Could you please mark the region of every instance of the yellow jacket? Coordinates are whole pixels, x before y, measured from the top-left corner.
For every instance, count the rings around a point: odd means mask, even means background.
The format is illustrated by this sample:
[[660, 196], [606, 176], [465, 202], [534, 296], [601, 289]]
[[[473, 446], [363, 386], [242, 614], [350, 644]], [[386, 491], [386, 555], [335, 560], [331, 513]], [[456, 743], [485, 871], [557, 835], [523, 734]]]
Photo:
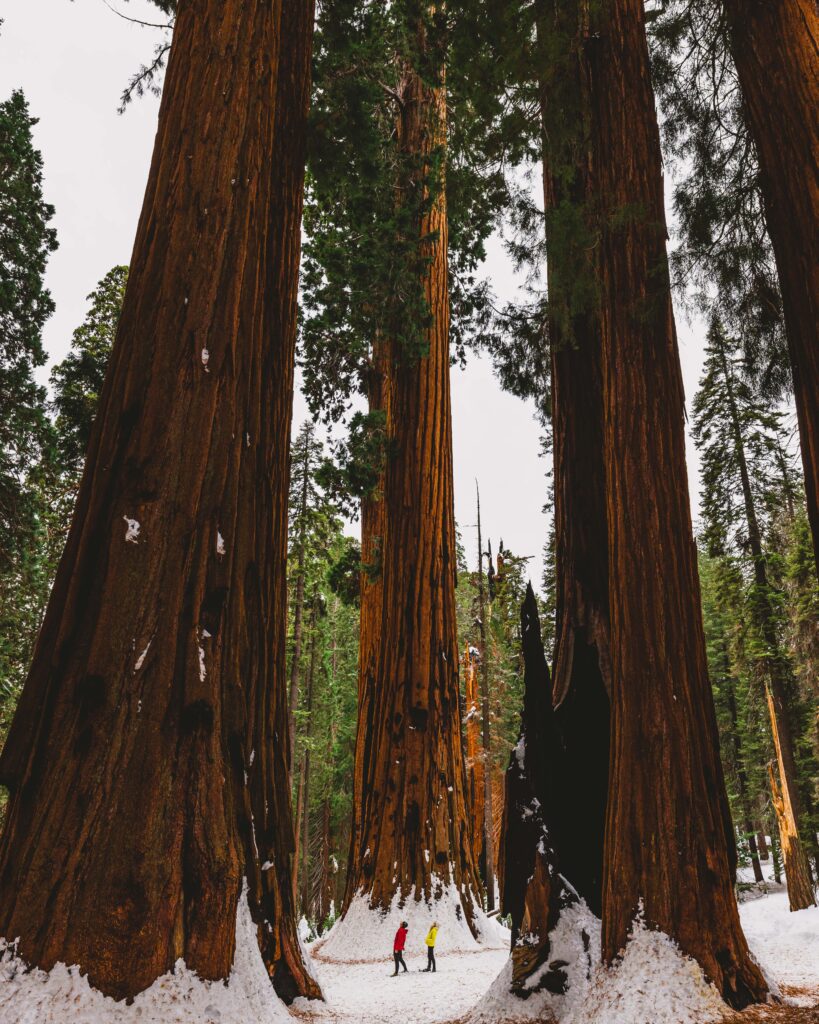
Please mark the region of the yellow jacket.
[[426, 945], [429, 947], [434, 947], [438, 930], [436, 926], [431, 927], [425, 940]]

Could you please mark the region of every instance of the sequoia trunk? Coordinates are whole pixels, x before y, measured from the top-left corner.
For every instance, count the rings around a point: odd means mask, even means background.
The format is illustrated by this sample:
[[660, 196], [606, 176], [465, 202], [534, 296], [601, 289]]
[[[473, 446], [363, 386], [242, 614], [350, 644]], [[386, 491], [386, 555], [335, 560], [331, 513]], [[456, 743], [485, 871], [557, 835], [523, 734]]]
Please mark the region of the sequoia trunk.
[[[602, 863], [608, 783], [610, 658], [609, 647], [608, 570], [601, 361], [601, 325], [595, 301], [596, 274], [591, 247], [580, 230], [566, 235], [564, 219], [567, 207], [588, 222], [595, 184], [586, 135], [590, 103], [588, 74], [576, 49], [569, 46], [551, 81], [540, 84], [550, 320], [549, 327], [552, 373], [552, 417], [556, 596], [553, 694], [556, 727], [563, 752], [561, 802], [555, 809], [554, 834], [564, 875], [599, 917], [602, 906]], [[582, 31], [576, 3], [540, 5], [538, 31], [540, 44], [555, 36], [576, 40]], [[586, 308], [578, 308], [577, 292], [587, 294]], [[562, 90], [572, 93], [568, 103]]]
[[604, 417], [603, 434], [608, 526], [612, 720], [610, 778], [604, 858], [602, 955], [611, 962], [623, 948], [641, 905], [647, 925], [670, 935], [685, 953], [697, 960], [728, 1003], [737, 1008], [764, 998], [768, 989], [742, 935], [733, 888], [736, 858], [707, 667], [685, 465], [684, 398], [667, 269], [661, 159], [645, 32], [643, 3], [638, 0], [608, 0], [593, 21], [584, 47], [591, 74], [591, 150], [599, 193], [599, 262]]
[[[382, 546], [382, 604], [378, 654], [365, 735], [358, 734], [362, 766], [360, 824], [352, 846], [347, 893], [365, 893], [372, 907], [388, 907], [397, 891], [408, 898], [436, 900], [449, 882], [456, 884], [465, 918], [472, 925], [474, 896], [480, 885], [474, 861], [465, 802], [465, 777], [461, 742], [454, 587], [456, 566], [452, 473], [452, 445], [449, 382], [449, 326], [446, 205], [443, 184], [421, 211], [417, 232], [427, 261], [422, 270], [424, 293], [429, 312], [425, 354], [405, 352], [399, 342], [389, 343], [390, 395], [388, 429], [391, 450], [385, 470], [384, 503], [387, 525]], [[445, 87], [407, 69], [399, 85], [400, 109], [398, 132], [401, 151], [423, 166], [404, 187], [408, 195], [429, 177], [446, 143]]]
[[[359, 638], [358, 699], [349, 866], [353, 864], [361, 839], [364, 825], [362, 815], [365, 799], [363, 787], [365, 767], [371, 755], [371, 738], [377, 725], [373, 717], [378, 654], [380, 649], [383, 596], [382, 579], [382, 558], [387, 524], [383, 495], [383, 474], [375, 491], [361, 499], [361, 552]], [[388, 421], [390, 406], [390, 383], [388, 371], [388, 347], [380, 338], [373, 343], [368, 376], [368, 405], [370, 413], [382, 413]], [[355, 895], [360, 881], [355, 872], [348, 869], [344, 904], [346, 908]]]
[[[557, 793], [565, 778], [559, 770], [559, 756], [556, 728], [551, 703], [550, 677], [542, 642], [536, 601], [530, 583], [521, 611], [521, 629], [524, 669], [524, 702], [519, 740], [511, 755], [506, 780], [500, 866], [502, 912], [511, 916], [512, 993], [526, 999], [535, 991], [544, 988], [554, 993], [565, 991], [566, 974], [559, 968], [566, 965], [564, 960], [544, 971], [551, 949], [549, 934], [557, 923], [561, 909], [576, 899], [565, 885], [555, 858], [550, 823]], [[538, 972], [538, 980], [534, 985], [530, 978]], [[583, 944], [588, 948], [587, 934]]]
[[774, 250], [782, 294], [804, 470], [804, 481], [815, 556], [819, 573], [819, 347], [816, 342], [819, 311], [819, 116], [819, 10], [814, 0], [722, 0], [728, 22], [731, 50], [743, 94], [747, 121], [759, 158], [766, 222]]
[[181, 0], [163, 95], [154, 155], [121, 317], [73, 521], [25, 689], [0, 764], [0, 780], [11, 790], [9, 813], [0, 848], [0, 933], [20, 938], [19, 955], [46, 970], [58, 961], [79, 965], [91, 984], [112, 997], [134, 996], [183, 959], [203, 979], [225, 979], [234, 959], [236, 909], [245, 881], [263, 955], [281, 996], [320, 995], [302, 961], [293, 912], [290, 877], [293, 841], [289, 787], [285, 663], [287, 490], [303, 166], [312, 19], [310, 2], [245, 4], [236, 0]]

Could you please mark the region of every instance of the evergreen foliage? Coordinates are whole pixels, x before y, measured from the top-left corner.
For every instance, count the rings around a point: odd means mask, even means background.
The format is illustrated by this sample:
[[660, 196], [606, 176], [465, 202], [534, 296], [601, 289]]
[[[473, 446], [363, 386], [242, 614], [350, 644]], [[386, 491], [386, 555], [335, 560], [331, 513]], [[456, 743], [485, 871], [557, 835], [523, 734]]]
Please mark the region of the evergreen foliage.
[[748, 368], [767, 393], [777, 398], [791, 387], [785, 340], [781, 296], [772, 248], [765, 226], [758, 159], [747, 128], [741, 92], [728, 46], [727, 28], [720, 0], [669, 0], [653, 7], [649, 21], [654, 88], [661, 108], [664, 155], [676, 174], [672, 200], [679, 240], [670, 262], [680, 296], [688, 296], [695, 308], [708, 313], [715, 304], [728, 329], [741, 339]]
[[90, 305], [85, 321], [75, 330], [69, 355], [51, 370], [52, 402], [46, 403], [45, 390], [38, 387], [43, 444], [29, 449], [26, 482], [30, 513], [29, 527], [17, 529], [17, 548], [6, 571], [0, 577], [0, 746], [5, 737], [26, 675], [47, 600], [66, 539], [83, 469], [87, 445], [121, 309], [128, 268], [116, 267], [109, 271], [88, 297]]
[[[798, 474], [781, 414], [745, 374], [746, 361], [737, 342], [730, 337], [716, 315], [710, 324], [703, 375], [693, 403], [694, 416], [693, 435], [701, 456], [702, 567], [703, 603], [710, 666], [722, 725], [723, 757], [732, 777], [737, 778], [737, 743], [741, 746], [752, 804], [767, 794], [764, 765], [773, 755], [764, 691], [773, 673], [781, 680], [786, 698], [785, 712], [794, 740], [798, 791], [803, 811], [800, 824], [807, 849], [816, 854], [816, 810], [819, 805], [816, 751], [816, 686], [809, 682], [816, 623], [815, 577], [805, 562], [811, 553]], [[726, 701], [732, 694], [739, 712], [736, 723], [727, 714]], [[730, 794], [736, 806], [736, 787]], [[740, 809], [734, 821], [744, 820]]]
[[43, 159], [33, 143], [32, 130], [38, 119], [31, 117], [23, 92], [16, 91], [0, 105], [0, 571], [7, 570], [12, 559], [24, 557], [23, 552], [36, 530], [36, 466], [52, 442], [46, 411], [44, 389], [35, 381], [34, 370], [45, 362], [41, 330], [55, 308], [49, 292], [43, 285], [48, 255], [57, 248], [56, 230], [49, 226], [55, 209], [43, 199]]

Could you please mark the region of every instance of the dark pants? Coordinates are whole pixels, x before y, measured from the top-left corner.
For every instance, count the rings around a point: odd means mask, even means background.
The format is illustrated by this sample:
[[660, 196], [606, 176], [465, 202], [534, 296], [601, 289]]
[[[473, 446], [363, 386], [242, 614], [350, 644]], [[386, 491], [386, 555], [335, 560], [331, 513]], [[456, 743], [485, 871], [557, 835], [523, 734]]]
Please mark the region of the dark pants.
[[427, 971], [431, 970], [432, 972], [436, 972], [436, 964], [433, 946], [428, 946], [428, 964]]
[[403, 951], [394, 951], [395, 970], [395, 974], [398, 974], [399, 970], [399, 965], [403, 966], [404, 971], [407, 972], [407, 967], [404, 961], [403, 956]]

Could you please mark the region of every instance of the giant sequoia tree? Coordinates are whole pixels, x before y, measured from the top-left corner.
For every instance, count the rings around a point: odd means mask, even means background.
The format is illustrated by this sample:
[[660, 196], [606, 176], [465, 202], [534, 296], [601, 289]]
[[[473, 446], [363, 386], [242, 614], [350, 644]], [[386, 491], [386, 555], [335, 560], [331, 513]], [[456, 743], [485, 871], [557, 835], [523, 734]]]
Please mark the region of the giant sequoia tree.
[[813, 0], [784, 0], [780, 2], [721, 0], [728, 25], [731, 50], [742, 91], [747, 121], [757, 152], [766, 222], [775, 254], [781, 288], [803, 460], [808, 513], [819, 572], [819, 349], [816, 344], [819, 304], [819, 117], [819, 11]]
[[0, 764], [12, 800], [0, 850], [0, 933], [20, 937], [19, 955], [45, 969], [60, 961], [79, 964], [94, 986], [115, 997], [133, 996], [182, 959], [203, 978], [226, 979], [233, 959], [236, 909], [245, 881], [264, 959], [277, 989], [286, 998], [318, 992], [302, 961], [293, 916], [290, 882], [291, 832], [284, 653], [287, 485], [303, 161], [312, 15], [310, 2], [259, 4], [190, 0], [179, 7], [153, 159], [119, 327], [94, 429], [76, 511], [30, 672]]
[[767, 988], [742, 935], [732, 886], [735, 855], [706, 662], [684, 455], [684, 401], [666, 261], [661, 158], [641, 3], [636, 0], [611, 0], [603, 6], [588, 70], [592, 80], [590, 152], [600, 200], [599, 269], [608, 537], [612, 675], [611, 768], [604, 854], [603, 955], [610, 960], [622, 949], [641, 903], [648, 923], [672, 936], [686, 953], [694, 957], [730, 1004], [741, 1007], [764, 996]]
[[389, 342], [390, 397], [387, 430], [391, 445], [384, 478], [384, 519], [381, 564], [383, 597], [378, 655], [367, 715], [359, 718], [359, 730], [364, 730], [361, 822], [352, 847], [348, 876], [348, 895], [363, 890], [373, 906], [388, 906], [397, 889], [431, 900], [441, 895], [437, 882], [456, 883], [467, 922], [473, 918], [473, 897], [479, 886], [468, 828], [461, 743], [454, 586], [456, 566], [452, 479], [452, 447], [449, 381], [449, 303], [445, 184], [446, 94], [435, 32], [435, 11], [415, 23], [417, 56], [427, 59], [425, 69], [406, 61], [398, 87], [398, 139], [409, 173], [399, 184], [406, 201], [415, 203], [418, 214], [415, 230], [422, 241], [419, 264], [428, 321], [420, 348]]

